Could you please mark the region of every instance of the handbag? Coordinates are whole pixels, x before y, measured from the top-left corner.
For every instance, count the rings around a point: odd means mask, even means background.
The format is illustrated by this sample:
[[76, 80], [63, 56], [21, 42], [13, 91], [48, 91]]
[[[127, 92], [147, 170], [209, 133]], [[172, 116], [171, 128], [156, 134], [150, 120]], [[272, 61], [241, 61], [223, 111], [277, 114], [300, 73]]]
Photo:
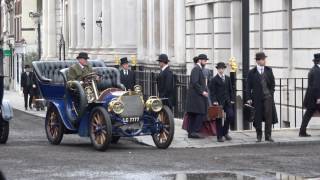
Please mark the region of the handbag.
[[253, 122], [255, 118], [255, 108], [252, 106], [248, 104], [244, 104], [244, 108], [243, 111], [245, 119], [246, 120], [249, 122]]

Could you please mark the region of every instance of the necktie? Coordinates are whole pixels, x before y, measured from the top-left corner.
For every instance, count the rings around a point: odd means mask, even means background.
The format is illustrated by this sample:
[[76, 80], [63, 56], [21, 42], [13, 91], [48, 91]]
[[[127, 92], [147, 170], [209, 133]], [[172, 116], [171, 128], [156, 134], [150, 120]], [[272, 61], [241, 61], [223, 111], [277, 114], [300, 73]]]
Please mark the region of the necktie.
[[222, 79], [224, 83], [225, 81], [225, 76], [223, 74]]
[[261, 69], [261, 74], [265, 73], [264, 72], [264, 69], [262, 67]]

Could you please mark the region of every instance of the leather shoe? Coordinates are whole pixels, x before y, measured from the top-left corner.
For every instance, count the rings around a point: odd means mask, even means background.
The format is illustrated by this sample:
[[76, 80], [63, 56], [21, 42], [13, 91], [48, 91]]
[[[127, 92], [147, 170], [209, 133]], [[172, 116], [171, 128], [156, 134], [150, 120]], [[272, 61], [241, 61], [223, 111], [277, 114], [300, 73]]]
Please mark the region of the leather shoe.
[[305, 132], [300, 132], [299, 135], [299, 137], [311, 137], [311, 135]]
[[218, 137], [217, 140], [219, 142], [224, 142], [224, 141], [223, 137]]
[[274, 141], [271, 137], [267, 137], [266, 139], [265, 137], [265, 140], [270, 142], [274, 142]]
[[205, 138], [197, 133], [190, 133], [192, 134], [188, 134], [188, 138], [200, 139]]
[[262, 135], [257, 135], [257, 141], [255, 142], [261, 142], [262, 140]]
[[229, 141], [233, 139], [232, 138], [230, 135], [227, 134], [223, 137], [225, 137], [225, 140]]

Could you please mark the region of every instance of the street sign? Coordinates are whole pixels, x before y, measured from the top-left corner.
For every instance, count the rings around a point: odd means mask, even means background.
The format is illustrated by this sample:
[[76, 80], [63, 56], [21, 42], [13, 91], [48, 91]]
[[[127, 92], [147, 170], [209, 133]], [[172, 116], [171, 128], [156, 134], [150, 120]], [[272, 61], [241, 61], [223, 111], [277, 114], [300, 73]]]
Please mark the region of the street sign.
[[12, 57], [12, 51], [10, 50], [4, 50], [4, 56], [10, 57], [11, 55]]

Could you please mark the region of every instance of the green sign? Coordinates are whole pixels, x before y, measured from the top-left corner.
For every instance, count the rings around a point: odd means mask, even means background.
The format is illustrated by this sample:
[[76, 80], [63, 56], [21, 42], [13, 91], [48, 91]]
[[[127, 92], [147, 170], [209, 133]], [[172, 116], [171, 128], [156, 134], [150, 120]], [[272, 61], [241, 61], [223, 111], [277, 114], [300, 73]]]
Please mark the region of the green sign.
[[4, 56], [8, 56], [8, 57], [12, 56], [12, 51], [10, 50], [4, 50]]

